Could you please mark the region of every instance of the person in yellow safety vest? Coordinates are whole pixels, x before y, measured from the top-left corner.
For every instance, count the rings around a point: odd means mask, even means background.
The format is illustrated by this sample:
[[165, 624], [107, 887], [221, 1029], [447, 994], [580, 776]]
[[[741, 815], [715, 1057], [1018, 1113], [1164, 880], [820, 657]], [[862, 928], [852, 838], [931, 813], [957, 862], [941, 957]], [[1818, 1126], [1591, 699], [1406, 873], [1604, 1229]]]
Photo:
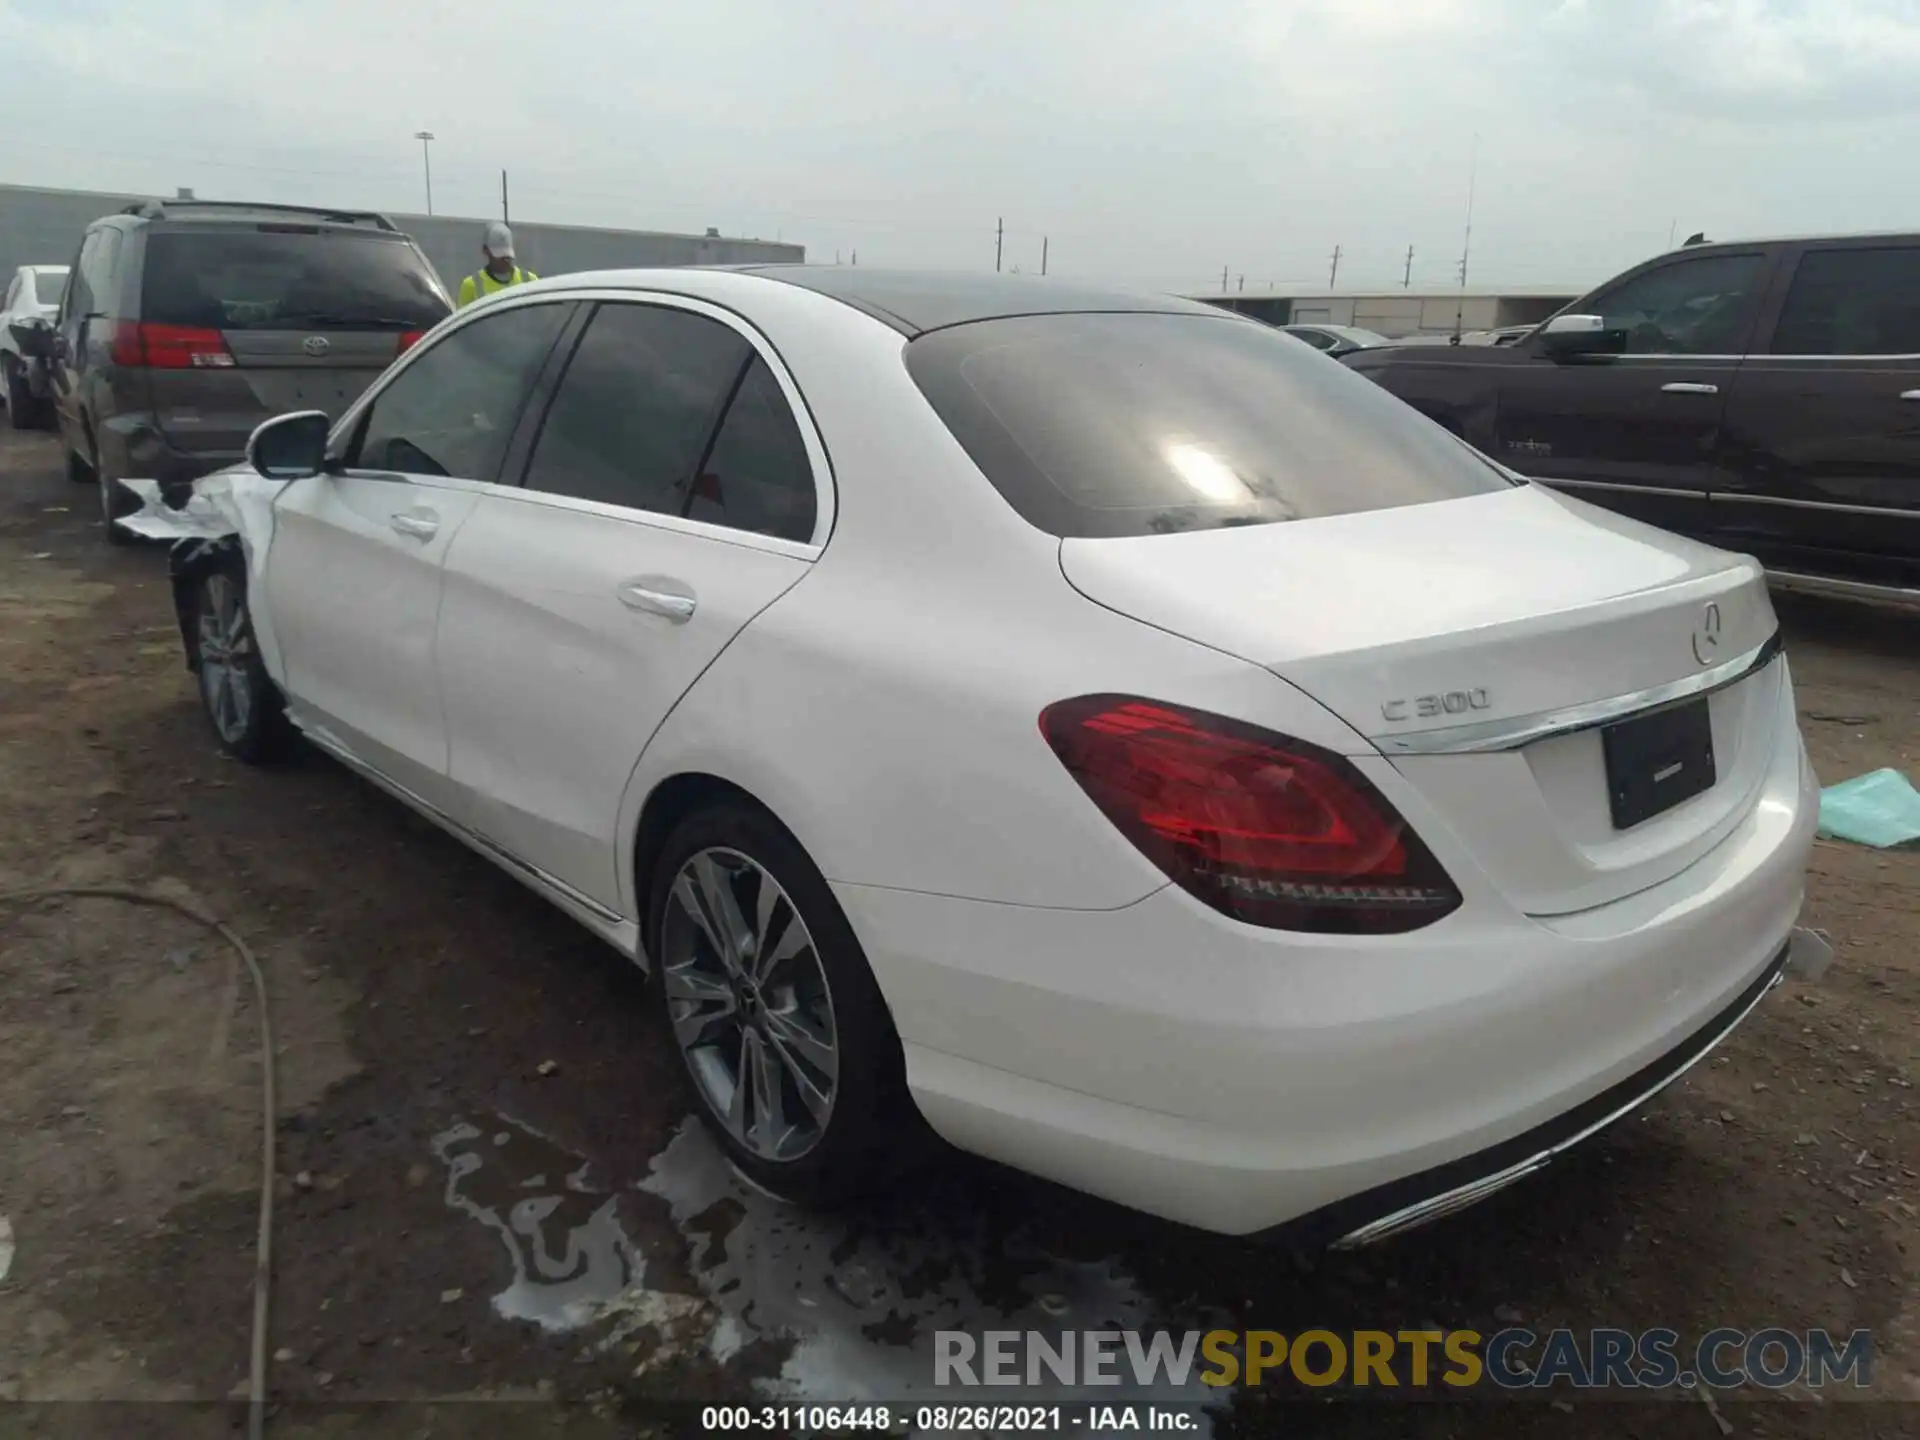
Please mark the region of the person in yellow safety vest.
[[480, 298], [511, 286], [539, 279], [537, 275], [518, 266], [515, 260], [513, 236], [509, 228], [504, 222], [494, 222], [487, 227], [482, 246], [485, 262], [481, 270], [466, 277], [461, 284], [456, 308], [463, 308]]

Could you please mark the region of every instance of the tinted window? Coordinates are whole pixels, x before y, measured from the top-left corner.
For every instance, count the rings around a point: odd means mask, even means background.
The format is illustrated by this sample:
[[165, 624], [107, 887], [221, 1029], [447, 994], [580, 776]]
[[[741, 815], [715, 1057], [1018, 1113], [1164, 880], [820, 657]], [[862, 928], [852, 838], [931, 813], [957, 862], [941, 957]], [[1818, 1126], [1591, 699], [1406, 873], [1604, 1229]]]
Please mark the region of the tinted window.
[[731, 328], [706, 317], [667, 307], [609, 303], [596, 312], [570, 362], [544, 424], [524, 482], [531, 489], [660, 513], [683, 514], [695, 466], [704, 454], [721, 411], [752, 351]]
[[941, 417], [1005, 499], [1033, 525], [1058, 536], [1122, 536], [1266, 523], [1384, 509], [1507, 489], [1511, 482], [1472, 450], [1364, 377], [1317, 356], [1288, 336], [1256, 322], [1180, 315], [1079, 314], [998, 320], [933, 332], [907, 346], [908, 369]]
[[816, 494], [810, 460], [788, 401], [765, 362], [756, 356], [740, 384], [683, 512], [689, 518], [795, 541], [811, 539], [816, 515]]
[[1319, 350], [1327, 350], [1336, 342], [1332, 335], [1320, 331], [1304, 329], [1297, 329], [1289, 332], [1293, 337]]
[[1920, 355], [1920, 247], [1892, 247], [1883, 249], [1822, 251], [1806, 254], [1797, 266], [1771, 346], [1773, 353], [1793, 355]]
[[1765, 268], [1764, 255], [1708, 255], [1670, 263], [1630, 278], [1592, 302], [1616, 338], [1615, 354], [1743, 354]]
[[571, 309], [567, 304], [542, 304], [503, 310], [461, 327], [433, 344], [377, 396], [360, 430], [360, 440], [348, 463], [359, 468], [493, 481], [527, 396]]
[[59, 270], [43, 270], [34, 271], [34, 284], [37, 303], [44, 305], [54, 305], [60, 303], [66, 287], [67, 275]]
[[71, 316], [84, 316], [91, 311], [93, 303], [89, 282], [92, 274], [93, 259], [99, 248], [102, 231], [92, 231], [85, 236], [69, 272], [74, 278], [63, 300], [62, 319]]
[[219, 329], [427, 329], [449, 313], [451, 306], [425, 262], [407, 241], [388, 234], [291, 226], [231, 227], [213, 229], [154, 229], [148, 235], [141, 318], [150, 322]]

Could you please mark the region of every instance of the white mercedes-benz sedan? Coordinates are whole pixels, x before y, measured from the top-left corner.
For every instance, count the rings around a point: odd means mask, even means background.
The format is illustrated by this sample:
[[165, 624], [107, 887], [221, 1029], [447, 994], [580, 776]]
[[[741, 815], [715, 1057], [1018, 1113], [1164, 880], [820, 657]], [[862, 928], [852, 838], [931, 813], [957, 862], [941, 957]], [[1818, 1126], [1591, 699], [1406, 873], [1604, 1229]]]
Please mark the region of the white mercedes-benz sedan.
[[142, 517], [150, 532], [183, 535], [171, 563], [189, 661], [220, 742], [252, 761], [296, 733], [410, 804], [656, 973], [664, 1015], [706, 1119], [741, 1170], [778, 1193], [824, 1200], [892, 1172], [922, 1134], [1139, 1209], [1208, 1229], [1360, 1244], [1454, 1209], [1530, 1172], [1659, 1090], [1713, 1047], [1789, 969], [1815, 975], [1830, 952], [1797, 922], [1817, 806], [1775, 618], [1757, 565], [1529, 485], [1349, 370], [1261, 324], [1186, 301], [1085, 291], [1057, 281], [780, 266], [573, 275], [520, 286], [447, 319], [333, 425], [315, 411], [269, 421], [238, 465]]

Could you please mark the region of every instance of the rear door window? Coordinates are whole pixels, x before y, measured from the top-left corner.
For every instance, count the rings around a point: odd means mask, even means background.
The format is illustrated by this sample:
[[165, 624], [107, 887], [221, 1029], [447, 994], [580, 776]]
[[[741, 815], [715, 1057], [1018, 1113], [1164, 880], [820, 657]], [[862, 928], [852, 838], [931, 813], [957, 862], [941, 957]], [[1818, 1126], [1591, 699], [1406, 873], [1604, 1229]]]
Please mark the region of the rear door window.
[[149, 322], [221, 330], [425, 330], [449, 313], [451, 305], [425, 261], [407, 241], [391, 234], [309, 226], [263, 224], [168, 228], [154, 227], [148, 235], [141, 318]]
[[1920, 356], [1920, 245], [1866, 249], [1841, 249], [1807, 252], [1797, 265], [1770, 348], [1773, 354], [1807, 356]]
[[350, 468], [493, 481], [529, 394], [572, 308], [568, 302], [512, 307], [470, 322], [431, 344], [374, 398], [345, 461]]
[[1007, 502], [1037, 528], [1059, 537], [1129, 536], [1287, 521], [1385, 509], [1505, 490], [1515, 483], [1466, 445], [1364, 377], [1326, 361], [1277, 329], [1237, 318], [1167, 314], [1066, 314], [985, 321], [934, 331], [908, 344], [908, 370], [941, 418]]
[[697, 463], [705, 456], [723, 410], [754, 352], [744, 338], [725, 324], [688, 311], [656, 305], [609, 303], [597, 310], [570, 361], [544, 423], [524, 481], [527, 489], [664, 514], [685, 515]]

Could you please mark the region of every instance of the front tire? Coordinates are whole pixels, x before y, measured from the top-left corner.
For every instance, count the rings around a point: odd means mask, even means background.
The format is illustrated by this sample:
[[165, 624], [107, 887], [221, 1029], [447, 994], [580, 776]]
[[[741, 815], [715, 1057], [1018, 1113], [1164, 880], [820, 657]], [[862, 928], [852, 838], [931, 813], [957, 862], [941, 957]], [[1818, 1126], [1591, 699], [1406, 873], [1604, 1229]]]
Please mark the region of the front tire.
[[810, 1203], [832, 1203], [888, 1180], [917, 1152], [925, 1130], [907, 1094], [900, 1043], [876, 983], [846, 918], [818, 870], [793, 838], [765, 812], [743, 801], [728, 801], [686, 817], [667, 838], [652, 878], [646, 940], [668, 1027], [709, 1128], [741, 1172], [776, 1194]]
[[192, 660], [204, 711], [222, 748], [242, 761], [258, 765], [285, 755], [291, 735], [281, 696], [266, 671], [253, 630], [244, 576], [238, 565], [222, 564], [205, 572], [192, 583], [189, 632], [193, 646]]

